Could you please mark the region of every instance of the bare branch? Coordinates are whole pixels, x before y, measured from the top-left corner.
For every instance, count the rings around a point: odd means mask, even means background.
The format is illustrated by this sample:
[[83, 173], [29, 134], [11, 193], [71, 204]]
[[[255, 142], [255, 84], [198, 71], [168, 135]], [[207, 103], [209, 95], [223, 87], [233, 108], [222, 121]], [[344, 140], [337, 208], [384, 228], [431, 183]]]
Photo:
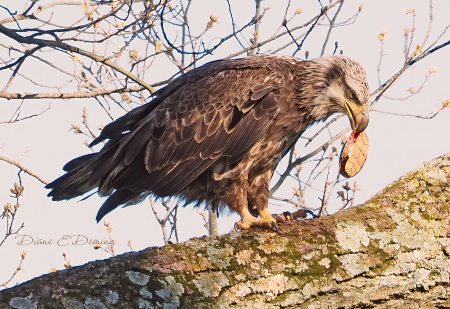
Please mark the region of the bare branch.
[[[251, 46], [240, 51], [229, 55], [224, 59], [228, 59], [233, 58], [247, 52], [252, 49], [254, 48], [258, 48], [287, 34], [289, 33], [286, 31], [282, 33], [281, 33], [266, 40]], [[299, 26], [291, 28], [289, 32], [292, 32], [296, 30], [304, 28], [313, 23], [319, 17], [323, 15], [322, 12], [321, 12], [307, 22]], [[327, 8], [330, 9], [344, 0], [337, 0], [337, 1], [329, 5]]]
[[422, 46], [426, 46], [425, 45], [430, 35], [432, 27], [433, 21], [433, 5], [432, 0], [430, 0], [430, 20], [428, 30], [424, 40], [422, 44]]
[[23, 250], [23, 253], [21, 255], [21, 259], [18, 266], [10, 278], [4, 283], [0, 285], [6, 288], [8, 283], [15, 277], [20, 270], [22, 270], [22, 263], [26, 256], [27, 252], [26, 250]]
[[320, 56], [323, 56], [325, 52], [325, 49], [329, 39], [331, 32], [334, 27], [335, 22], [337, 17], [340, 12], [342, 6], [344, 2], [344, 0], [341, 2], [340, 2], [339, 6], [331, 22], [330, 23], [329, 30], [328, 30], [326, 38], [324, 43], [322, 49]]
[[297, 201], [292, 199], [284, 198], [273, 196], [269, 199], [280, 201], [289, 203], [295, 205], [296, 207], [300, 207], [306, 209], [316, 210], [318, 208], [312, 208], [308, 206], [304, 203], [300, 201]]
[[[24, 37], [9, 29], [0, 24], [0, 32], [13, 39], [21, 43], [32, 44], [40, 45], [37, 47], [48, 46], [58, 48], [85, 56], [110, 67], [123, 74], [140, 85], [148, 90], [152, 93], [157, 91], [151, 86], [115, 63], [106, 58], [73, 46], [67, 44], [60, 41], [54, 41]], [[0, 70], [6, 68], [4, 67], [0, 69]]]
[[[40, 115], [46, 112], [51, 109], [51, 103], [49, 103], [49, 105], [46, 109], [39, 113], [28, 116], [22, 118], [18, 118], [20, 114], [20, 109], [23, 103], [23, 100], [20, 105], [9, 121], [6, 121], [0, 122], [0, 124], [11, 123], [13, 123], [21, 121], [35, 117]], [[16, 116], [15, 118], [14, 120], [14, 116]], [[0, 95], [1, 97], [1, 92]]]
[[0, 92], [0, 97], [8, 99], [61, 99], [86, 98], [91, 98], [99, 96], [102, 96], [115, 93], [123, 93], [140, 92], [146, 88], [142, 87], [136, 86], [134, 87], [113, 89], [96, 91], [90, 92], [86, 92], [78, 91], [70, 93], [8, 93]]
[[64, 0], [63, 1], [59, 1], [48, 4], [40, 7], [34, 12], [30, 15], [27, 15], [28, 12], [32, 7], [35, 3], [33, 0], [32, 6], [29, 7], [24, 13], [17, 15], [15, 15], [10, 18], [0, 20], [0, 24], [5, 24], [11, 22], [13, 22], [25, 19], [35, 19], [32, 17], [34, 17], [39, 13], [47, 9], [55, 6], [64, 5], [72, 5], [79, 6], [83, 4], [83, 2], [72, 1], [68, 1]]
[[44, 180], [39, 176], [23, 166], [18, 162], [20, 161], [14, 161], [5, 157], [1, 156], [0, 155], [0, 160], [8, 163], [17, 167], [21, 170], [40, 181], [40, 182], [44, 184], [48, 184], [49, 182]]
[[448, 45], [450, 45], [450, 40], [446, 42], [445, 42], [430, 50], [421, 54], [413, 59], [412, 59], [401, 68], [397, 73], [387, 80], [379, 87], [373, 92], [372, 91], [371, 96], [373, 96], [378, 93], [379, 93], [377, 97], [372, 103], [372, 105], [376, 102], [391, 85], [411, 66], [431, 54], [444, 47]]
[[[255, 30], [253, 38], [251, 41], [251, 42], [253, 46], [257, 44], [258, 39], [259, 35], [260, 14], [260, 8], [261, 10], [260, 3], [261, 5], [261, 0], [255, 0], [256, 6], [255, 20], [256, 20], [255, 26]], [[254, 55], [256, 51], [256, 48], [254, 48], [250, 50], [248, 54], [250, 56]]]

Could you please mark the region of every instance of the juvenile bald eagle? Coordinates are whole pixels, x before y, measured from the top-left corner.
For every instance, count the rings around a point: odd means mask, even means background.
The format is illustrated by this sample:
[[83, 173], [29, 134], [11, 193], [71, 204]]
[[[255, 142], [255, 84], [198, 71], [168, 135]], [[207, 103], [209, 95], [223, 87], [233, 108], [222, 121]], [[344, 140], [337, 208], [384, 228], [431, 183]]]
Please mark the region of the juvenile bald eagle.
[[261, 55], [232, 60], [221, 60], [208, 63], [181, 76], [159, 91], [151, 102], [135, 109], [106, 126], [90, 146], [109, 140], [99, 152], [78, 157], [64, 166], [65, 174], [46, 186], [53, 189], [48, 195], [55, 200], [71, 199], [97, 188], [100, 196], [110, 196], [100, 208], [96, 217], [97, 221], [119, 206], [136, 204], [151, 194], [158, 197], [177, 196], [185, 200], [186, 204], [205, 202], [220, 211], [225, 206], [241, 215], [241, 228], [258, 227], [272, 228], [275, 222], [268, 210], [269, 182], [279, 161], [307, 128], [316, 122], [324, 120], [334, 113], [346, 113], [354, 131], [363, 131], [368, 123], [369, 94], [365, 71], [357, 62], [342, 56], [303, 61], [292, 57], [275, 55]]

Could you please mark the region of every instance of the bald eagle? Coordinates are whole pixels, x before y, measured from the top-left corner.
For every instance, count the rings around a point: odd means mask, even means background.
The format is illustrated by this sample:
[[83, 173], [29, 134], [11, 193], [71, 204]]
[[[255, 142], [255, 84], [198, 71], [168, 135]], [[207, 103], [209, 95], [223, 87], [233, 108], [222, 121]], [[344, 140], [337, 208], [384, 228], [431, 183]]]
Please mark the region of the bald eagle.
[[155, 98], [150, 102], [129, 112], [106, 126], [89, 147], [108, 140], [99, 152], [85, 155], [71, 161], [64, 166], [65, 174], [48, 185], [53, 200], [65, 200], [74, 198], [97, 188], [99, 196], [109, 196], [99, 210], [96, 218], [97, 222], [116, 207], [136, 204], [149, 195], [160, 197], [176, 196], [185, 200], [185, 205], [193, 203], [197, 205], [205, 203], [220, 211], [227, 207], [241, 216], [240, 226], [245, 229], [252, 227], [273, 228], [275, 222], [268, 210], [269, 184], [278, 163], [305, 130], [314, 123], [324, 120], [334, 113], [345, 113], [349, 118], [353, 131], [362, 132], [368, 124], [369, 91], [365, 72], [358, 62], [342, 56], [303, 61], [289, 56], [271, 55], [259, 55], [233, 60], [219, 60], [208, 63], [181, 76], [157, 92]]

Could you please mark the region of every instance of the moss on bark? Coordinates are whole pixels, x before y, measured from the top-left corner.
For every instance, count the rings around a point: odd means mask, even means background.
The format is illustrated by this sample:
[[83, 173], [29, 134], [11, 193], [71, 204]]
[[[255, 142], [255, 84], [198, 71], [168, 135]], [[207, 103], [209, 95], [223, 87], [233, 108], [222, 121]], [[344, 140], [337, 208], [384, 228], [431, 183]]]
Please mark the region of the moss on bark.
[[178, 244], [131, 253], [42, 276], [0, 293], [0, 308], [284, 308], [288, 307], [305, 308], [416, 307], [445, 307], [450, 305], [450, 221], [448, 217], [450, 206], [450, 154], [446, 154], [403, 176], [364, 204], [321, 219], [290, 222], [280, 227], [279, 234], [257, 229], [215, 237], [205, 237]]

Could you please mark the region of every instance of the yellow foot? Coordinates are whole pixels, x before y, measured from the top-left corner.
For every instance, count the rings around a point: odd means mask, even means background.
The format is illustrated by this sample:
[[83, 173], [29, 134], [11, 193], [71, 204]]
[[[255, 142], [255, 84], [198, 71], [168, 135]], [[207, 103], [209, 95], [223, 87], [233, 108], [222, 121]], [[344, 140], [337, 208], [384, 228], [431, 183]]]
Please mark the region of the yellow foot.
[[271, 213], [269, 212], [267, 208], [264, 208], [264, 209], [260, 211], [261, 218], [264, 220], [268, 220], [271, 221], [276, 222], [275, 218], [273, 218]]
[[270, 216], [270, 219], [268, 220], [260, 218], [256, 218], [250, 215], [248, 216], [243, 217], [241, 221], [236, 223], [235, 227], [240, 230], [244, 229], [255, 228], [259, 228], [271, 230], [278, 232], [278, 227], [275, 221], [275, 219]]

